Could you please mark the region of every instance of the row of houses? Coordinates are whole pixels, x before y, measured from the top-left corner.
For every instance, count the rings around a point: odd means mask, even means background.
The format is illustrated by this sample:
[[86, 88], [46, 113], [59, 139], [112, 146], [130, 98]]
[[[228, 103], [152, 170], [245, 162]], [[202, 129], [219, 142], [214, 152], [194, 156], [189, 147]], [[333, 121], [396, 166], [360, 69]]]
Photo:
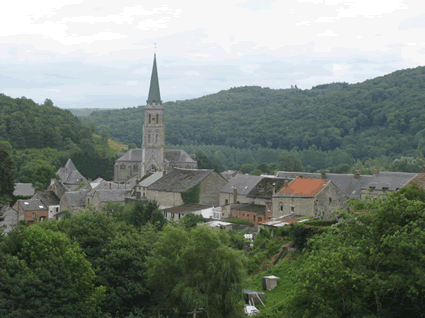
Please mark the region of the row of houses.
[[230, 217], [244, 219], [252, 223], [256, 227], [266, 223], [273, 224], [289, 223], [284, 220], [280, 223], [276, 221], [286, 216], [298, 221], [307, 218], [319, 218], [328, 219], [332, 217], [332, 212], [344, 207], [348, 198], [365, 199], [368, 194], [372, 197], [385, 196], [387, 192], [397, 191], [416, 182], [420, 187], [425, 187], [425, 170], [421, 173], [385, 172], [376, 170], [373, 175], [362, 175], [360, 170], [352, 174], [332, 174], [327, 171], [320, 173], [313, 173], [280, 171], [273, 175], [252, 176], [231, 171], [219, 174], [211, 169], [193, 169], [175, 168], [168, 173], [156, 172], [141, 179], [134, 177], [123, 183], [112, 182], [99, 178], [93, 181], [87, 179], [79, 173], [72, 161], [68, 160], [67, 164], [58, 170], [59, 180], [53, 179], [47, 191], [37, 192], [28, 200], [18, 200], [13, 207], [1, 207], [8, 216], [8, 223], [3, 220], [3, 227], [9, 229], [13, 221], [11, 215], [16, 214], [16, 220], [32, 224], [35, 220], [44, 221], [62, 218], [65, 211], [75, 214], [80, 212], [89, 206], [96, 211], [101, 210], [107, 202], [125, 202], [156, 200], [160, 206], [167, 220], [178, 220], [188, 213], [198, 214], [213, 220], [222, 220]]

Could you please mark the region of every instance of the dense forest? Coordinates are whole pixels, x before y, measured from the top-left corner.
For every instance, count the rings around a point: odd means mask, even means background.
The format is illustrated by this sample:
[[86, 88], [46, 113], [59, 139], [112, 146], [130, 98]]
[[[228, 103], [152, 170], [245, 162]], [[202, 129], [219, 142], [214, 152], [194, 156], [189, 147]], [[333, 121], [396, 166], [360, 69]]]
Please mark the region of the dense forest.
[[4, 146], [10, 154], [15, 165], [14, 174], [16, 182], [33, 182], [38, 190], [46, 187], [59, 167], [65, 164], [70, 157], [84, 176], [94, 179], [99, 176], [109, 179], [113, 179], [113, 168], [117, 152], [110, 149], [108, 142], [109, 137], [106, 131], [100, 136], [94, 137], [92, 129], [83, 126], [79, 119], [66, 110], [56, 107], [50, 99], [46, 99], [43, 105], [39, 105], [30, 99], [24, 98], [12, 98], [0, 93], [0, 145]]
[[[402, 70], [357, 84], [337, 83], [321, 85], [304, 90], [293, 87], [289, 89], [273, 89], [257, 87], [243, 87], [233, 88], [196, 99], [164, 103], [167, 145], [193, 146], [206, 145], [214, 145], [256, 151], [260, 148], [290, 150], [297, 146], [299, 150], [308, 150], [311, 146], [326, 152], [340, 149], [353, 160], [397, 155], [416, 156], [424, 153], [425, 149], [425, 66], [411, 69]], [[98, 111], [80, 118], [85, 126], [95, 125], [98, 131], [108, 130], [112, 138], [127, 144], [135, 143], [139, 147], [142, 138], [143, 106], [124, 109]]]

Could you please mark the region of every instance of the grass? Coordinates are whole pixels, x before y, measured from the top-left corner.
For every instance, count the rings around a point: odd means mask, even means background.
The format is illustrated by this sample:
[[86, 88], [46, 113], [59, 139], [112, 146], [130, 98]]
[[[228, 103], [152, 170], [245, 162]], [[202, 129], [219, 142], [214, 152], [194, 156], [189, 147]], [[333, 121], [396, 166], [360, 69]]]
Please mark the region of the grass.
[[[128, 150], [128, 145], [125, 145], [119, 142], [109, 139], [108, 142], [109, 148], [114, 152], [122, 152], [123, 150], [126, 151]], [[95, 134], [93, 134], [93, 137], [96, 143], [99, 143], [101, 138], [99, 135]]]
[[[294, 278], [298, 269], [302, 266], [303, 258], [299, 253], [289, 253], [288, 255], [274, 266], [266, 271], [259, 274], [250, 275], [248, 279], [247, 289], [259, 291], [263, 291], [266, 296], [264, 303], [266, 307], [261, 305], [257, 306], [261, 313], [255, 316], [259, 318], [264, 317], [283, 317], [282, 312], [283, 309], [292, 295], [295, 287], [295, 282]], [[270, 291], [264, 291], [262, 287], [262, 276], [274, 275], [280, 278], [277, 282], [277, 287]]]

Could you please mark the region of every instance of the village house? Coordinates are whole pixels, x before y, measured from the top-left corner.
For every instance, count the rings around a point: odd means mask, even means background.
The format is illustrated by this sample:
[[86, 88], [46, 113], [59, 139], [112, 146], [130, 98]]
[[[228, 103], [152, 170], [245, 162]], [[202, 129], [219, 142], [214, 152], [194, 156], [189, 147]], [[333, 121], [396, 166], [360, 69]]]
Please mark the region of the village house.
[[49, 213], [48, 220], [54, 219], [55, 215], [59, 213], [60, 211], [60, 200], [58, 196], [52, 191], [39, 191], [30, 199], [37, 199], [41, 201], [48, 209]]
[[365, 200], [369, 195], [371, 198], [386, 197], [388, 192], [394, 192], [400, 189], [405, 187], [410, 186], [414, 183], [418, 184], [419, 188], [425, 188], [425, 167], [422, 173], [391, 172], [386, 172], [378, 170], [375, 170], [373, 176], [371, 176], [370, 180], [361, 187], [361, 199]]
[[78, 213], [84, 211], [86, 204], [86, 197], [87, 193], [91, 190], [87, 189], [82, 189], [84, 190], [72, 191], [64, 193], [60, 202], [60, 209], [61, 213], [67, 211], [68, 211], [73, 215]]
[[[149, 186], [146, 194], [148, 200], [156, 200], [160, 206], [174, 207], [185, 204], [183, 197], [187, 192], [188, 190], [195, 191], [199, 191], [199, 202], [185, 202], [188, 203], [197, 203], [207, 205], [217, 206], [219, 202], [219, 192], [228, 181], [211, 169], [192, 169], [174, 168], [173, 170]], [[194, 187], [196, 186], [200, 187], [197, 189]]]
[[148, 200], [147, 199], [147, 195], [146, 197], [148, 187], [152, 184], [158, 180], [163, 177], [163, 172], [159, 171], [157, 171], [150, 175], [146, 175], [136, 186], [134, 195], [136, 199]]
[[290, 213], [327, 219], [332, 217], [330, 213], [337, 210], [343, 206], [342, 204], [348, 199], [348, 196], [342, 191], [330, 180], [316, 179], [309, 179], [298, 177], [291, 182], [285, 181], [283, 189], [282, 189], [273, 196], [272, 203], [273, 218], [277, 218]]
[[28, 225], [33, 224], [34, 220], [45, 221], [49, 220], [48, 208], [43, 204], [41, 200], [37, 199], [33, 199], [29, 200], [19, 200], [14, 204], [13, 208], [18, 214], [18, 221], [24, 221]]
[[75, 190], [79, 187], [81, 183], [83, 183], [87, 184], [88, 180], [78, 171], [71, 159], [68, 159], [68, 160], [65, 166], [60, 168], [59, 169], [56, 173], [59, 177], [63, 184], [67, 186], [71, 191]]
[[220, 206], [226, 206], [232, 203], [252, 203], [252, 198], [248, 196], [249, 192], [264, 178], [261, 176], [255, 176], [242, 174], [238, 174], [229, 180], [225, 185], [220, 191], [219, 196], [219, 202]]
[[66, 185], [65, 186], [61, 180], [53, 179], [52, 178], [49, 187], [48, 186], [47, 191], [53, 191], [59, 199], [62, 199], [63, 195], [67, 192], [69, 192], [71, 191]]
[[362, 170], [356, 170], [354, 174], [340, 174], [330, 173], [326, 169], [324, 172], [318, 173], [296, 172], [280, 171], [276, 173], [276, 177], [281, 178], [290, 179], [294, 179], [297, 177], [301, 177], [309, 179], [313, 179], [330, 180], [342, 191], [350, 198], [361, 198], [361, 188], [373, 177], [370, 175], [362, 175]]
[[126, 196], [130, 196], [129, 195], [132, 190], [130, 189], [126, 190], [126, 189], [115, 189], [111, 190], [94, 190], [94, 194], [92, 198], [91, 205], [94, 211], [100, 211], [108, 202], [125, 203]]
[[231, 204], [231, 218], [240, 218], [248, 221], [252, 223], [256, 227], [258, 226], [258, 222], [262, 222], [262, 221], [272, 217], [272, 212], [269, 204], [268, 206], [264, 205], [248, 204]]

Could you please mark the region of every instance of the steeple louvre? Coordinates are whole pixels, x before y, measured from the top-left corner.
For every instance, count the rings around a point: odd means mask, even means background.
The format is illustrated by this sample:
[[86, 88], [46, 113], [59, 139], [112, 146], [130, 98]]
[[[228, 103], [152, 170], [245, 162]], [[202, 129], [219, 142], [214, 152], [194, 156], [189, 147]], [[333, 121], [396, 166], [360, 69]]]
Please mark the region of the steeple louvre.
[[152, 72], [150, 84], [149, 93], [147, 103], [149, 105], [162, 104], [161, 98], [160, 97], [160, 93], [158, 75], [157, 71], [156, 54], [154, 54], [154, 59]]

